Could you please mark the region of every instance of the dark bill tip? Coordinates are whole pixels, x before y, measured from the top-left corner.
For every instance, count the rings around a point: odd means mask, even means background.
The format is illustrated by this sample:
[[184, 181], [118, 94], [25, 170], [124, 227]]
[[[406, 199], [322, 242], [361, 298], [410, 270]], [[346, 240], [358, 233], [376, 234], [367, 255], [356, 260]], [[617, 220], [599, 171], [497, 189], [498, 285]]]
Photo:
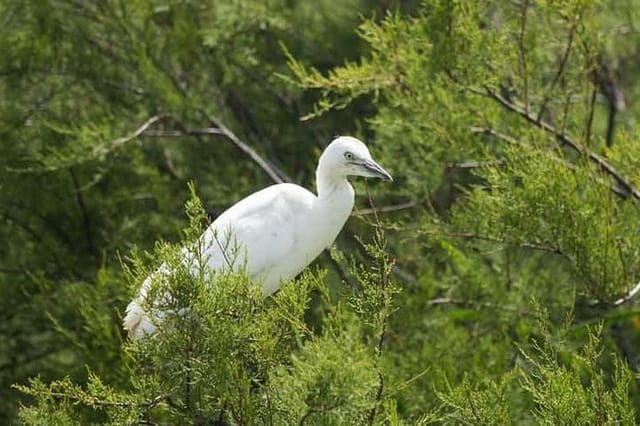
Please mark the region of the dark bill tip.
[[389, 172], [388, 172], [378, 164], [374, 160], [364, 162], [364, 167], [375, 175], [375, 176], [380, 178], [385, 181], [393, 181], [393, 179]]

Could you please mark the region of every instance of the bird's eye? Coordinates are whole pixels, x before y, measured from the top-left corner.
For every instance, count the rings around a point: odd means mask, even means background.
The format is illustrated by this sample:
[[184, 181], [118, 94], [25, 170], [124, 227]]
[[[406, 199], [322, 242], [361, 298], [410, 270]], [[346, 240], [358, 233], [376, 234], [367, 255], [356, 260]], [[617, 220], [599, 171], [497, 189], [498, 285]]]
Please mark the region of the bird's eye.
[[349, 160], [353, 160], [354, 159], [354, 155], [350, 152], [346, 152], [344, 155], [345, 159]]

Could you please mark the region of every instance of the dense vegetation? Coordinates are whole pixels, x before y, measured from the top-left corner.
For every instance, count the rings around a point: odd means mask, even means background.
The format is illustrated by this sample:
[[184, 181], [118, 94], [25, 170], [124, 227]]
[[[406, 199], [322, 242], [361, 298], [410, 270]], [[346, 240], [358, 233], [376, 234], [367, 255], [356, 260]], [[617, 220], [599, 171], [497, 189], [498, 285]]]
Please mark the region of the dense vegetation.
[[[639, 0], [406, 1], [334, 0], [126, 1], [2, 0], [0, 36], [0, 237], [0, 305], [0, 423], [49, 424], [634, 424], [640, 421], [640, 316], [636, 294], [640, 279], [640, 140], [636, 133], [640, 88], [640, 4]], [[181, 269], [176, 249], [195, 238], [210, 221], [241, 197], [273, 182], [292, 181], [312, 188], [317, 156], [335, 134], [352, 134], [366, 141], [377, 160], [395, 176], [392, 185], [356, 181], [356, 210], [331, 250], [272, 297], [266, 298], [243, 275], [223, 275], [210, 282]], [[176, 304], [189, 307], [192, 315], [172, 317], [157, 336], [133, 343], [120, 327], [123, 311], [142, 279], [164, 260], [177, 271], [168, 288]]]

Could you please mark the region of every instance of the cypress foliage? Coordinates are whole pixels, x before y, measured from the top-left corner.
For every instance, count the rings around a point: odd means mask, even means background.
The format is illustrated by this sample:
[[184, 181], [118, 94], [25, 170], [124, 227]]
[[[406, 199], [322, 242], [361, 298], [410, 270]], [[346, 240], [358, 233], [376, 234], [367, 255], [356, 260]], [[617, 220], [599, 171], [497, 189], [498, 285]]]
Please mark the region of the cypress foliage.
[[[635, 133], [639, 0], [487, 1], [374, 2], [365, 0], [302, 2], [212, 2], [0, 2], [0, 15], [8, 17], [0, 32], [0, 92], [0, 188], [3, 247], [0, 251], [1, 324], [0, 407], [1, 421], [41, 424], [635, 424], [639, 421], [637, 288], [640, 280], [639, 221], [640, 144]], [[356, 181], [357, 207], [333, 249], [272, 297], [262, 298], [258, 286], [241, 274], [191, 274], [180, 259], [180, 248], [192, 246], [208, 222], [238, 198], [274, 181], [291, 180], [311, 187], [317, 154], [333, 134], [359, 134], [395, 176], [392, 187]], [[120, 329], [122, 312], [142, 281], [164, 261], [174, 272], [152, 288], [157, 308], [166, 312], [159, 334], [133, 342]]]

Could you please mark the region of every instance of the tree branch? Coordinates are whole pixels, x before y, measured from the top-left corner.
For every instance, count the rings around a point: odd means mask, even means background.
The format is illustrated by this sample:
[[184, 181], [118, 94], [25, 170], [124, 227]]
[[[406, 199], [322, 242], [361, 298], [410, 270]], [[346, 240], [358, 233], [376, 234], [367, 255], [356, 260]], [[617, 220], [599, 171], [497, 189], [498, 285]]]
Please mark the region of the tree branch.
[[[509, 136], [489, 128], [476, 127], [472, 127], [471, 130], [474, 133], [479, 133], [492, 136], [505, 141], [510, 144], [514, 145], [521, 144], [521, 142]], [[592, 178], [599, 184], [606, 186], [610, 190], [619, 197], [624, 199], [628, 198], [628, 192], [615, 185], [610, 183], [599, 177]], [[503, 163], [502, 159], [501, 160], [486, 161], [485, 162], [471, 161], [463, 163], [456, 163], [455, 166], [464, 166], [463, 168], [485, 167], [495, 165], [499, 165]], [[576, 171], [577, 167], [559, 157], [554, 156], [550, 157], [555, 161], [560, 163], [572, 171]]]
[[261, 169], [267, 173], [272, 180], [276, 183], [290, 182], [292, 180], [284, 173], [257, 153], [253, 148], [243, 141], [224, 124], [214, 117], [209, 117], [209, 119], [215, 127], [197, 128], [189, 128], [185, 127], [180, 130], [148, 130], [149, 126], [160, 119], [168, 116], [154, 116], [137, 129], [132, 135], [112, 142], [111, 147], [120, 145], [142, 134], [151, 137], [173, 137], [188, 136], [211, 135], [219, 135], [224, 136], [243, 152], [249, 156]]
[[563, 252], [558, 248], [541, 244], [524, 242], [511, 241], [498, 237], [482, 235], [468, 232], [447, 232], [443, 231], [441, 232], [437, 232], [427, 233], [427, 235], [436, 236], [442, 236], [454, 238], [475, 240], [479, 240], [503, 244], [522, 248], [542, 251], [554, 254], [563, 254]]
[[613, 306], [619, 306], [624, 304], [628, 302], [636, 296], [640, 291], [640, 280], [632, 289], [623, 296], [613, 302]]
[[138, 137], [144, 133], [148, 128], [159, 121], [166, 119], [171, 117], [167, 114], [157, 114], [148, 119], [133, 132], [129, 135], [115, 139], [108, 143], [104, 145], [99, 145], [94, 148], [94, 154], [100, 154], [105, 152], [109, 152], [121, 146]]
[[615, 308], [625, 304], [629, 302], [636, 296], [640, 293], [640, 280], [635, 286], [622, 296], [612, 302], [605, 301], [601, 300], [593, 300], [588, 303], [588, 306], [594, 308]]
[[212, 127], [206, 128], [186, 128], [182, 130], [148, 130], [144, 131], [144, 136], [149, 137], [178, 137], [185, 136], [208, 135], [226, 135], [221, 129]]
[[615, 127], [615, 121], [617, 113], [617, 108], [614, 102], [608, 99], [608, 113], [607, 117], [606, 140], [605, 138], [607, 147], [611, 147], [613, 144], [614, 133]]
[[24, 268], [16, 268], [8, 267], [0, 265], [0, 273], [11, 274], [27, 274], [29, 273], [28, 269]]
[[378, 368], [377, 375], [378, 373], [379, 384], [376, 395], [375, 399], [376, 403], [372, 409], [369, 414], [368, 423], [370, 426], [374, 424], [376, 412], [377, 410], [377, 406], [380, 402], [382, 398], [384, 390], [384, 377]]
[[260, 167], [270, 176], [273, 181], [277, 183], [290, 182], [291, 180], [288, 176], [264, 159], [252, 148], [235, 135], [231, 130], [214, 117], [209, 117], [209, 120], [220, 130], [221, 134], [228, 138], [230, 141], [246, 154]]
[[547, 122], [539, 120], [530, 114], [523, 108], [509, 101], [489, 87], [485, 87], [484, 90], [470, 87], [467, 89], [473, 93], [492, 99], [501, 105], [506, 109], [517, 114], [530, 123], [552, 135], [563, 145], [568, 146], [576, 152], [585, 156], [605, 173], [612, 177], [627, 194], [637, 200], [640, 200], [640, 191], [628, 180], [601, 156], [591, 151], [566, 135], [560, 132], [553, 126]]
[[614, 140], [614, 136], [617, 112], [625, 109], [625, 98], [616, 78], [615, 73], [606, 62], [604, 58], [600, 55], [597, 64], [589, 74], [594, 84], [606, 100], [608, 108], [607, 127], [606, 126], [605, 138], [607, 147], [611, 147]]
[[87, 248], [91, 254], [96, 254], [96, 250], [94, 245], [93, 236], [90, 220], [87, 208], [85, 203], [84, 198], [80, 189], [79, 183], [76, 175], [71, 166], [68, 170], [72, 180], [75, 195], [77, 204], [81, 214], [83, 223]]

